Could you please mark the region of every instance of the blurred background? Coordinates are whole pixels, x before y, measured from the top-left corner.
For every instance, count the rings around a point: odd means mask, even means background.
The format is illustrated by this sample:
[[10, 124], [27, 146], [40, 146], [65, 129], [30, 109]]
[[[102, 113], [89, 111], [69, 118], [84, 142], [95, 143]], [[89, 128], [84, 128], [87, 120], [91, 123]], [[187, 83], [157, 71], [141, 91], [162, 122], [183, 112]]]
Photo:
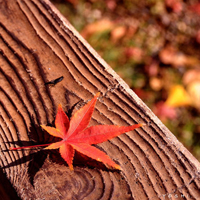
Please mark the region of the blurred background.
[[196, 158], [200, 161], [200, 3], [196, 0], [52, 0], [52, 2], [68, 20], [101, 56], [126, 82], [132, 89], [147, 105]]

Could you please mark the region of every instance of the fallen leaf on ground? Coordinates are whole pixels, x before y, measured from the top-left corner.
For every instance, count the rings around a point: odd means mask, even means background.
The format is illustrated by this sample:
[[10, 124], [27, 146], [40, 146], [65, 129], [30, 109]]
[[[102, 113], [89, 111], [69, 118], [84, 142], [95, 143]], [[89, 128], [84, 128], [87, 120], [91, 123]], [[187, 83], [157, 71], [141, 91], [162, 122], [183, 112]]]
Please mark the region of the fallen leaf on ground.
[[177, 49], [171, 46], [167, 46], [160, 51], [159, 56], [161, 60], [164, 64], [170, 64], [174, 66], [174, 67], [178, 67], [182, 66], [187, 67], [194, 67], [194, 66], [199, 64], [199, 60], [196, 57], [190, 56], [178, 51]]
[[114, 27], [114, 23], [108, 19], [107, 18], [103, 18], [105, 19], [99, 20], [86, 26], [85, 27], [81, 32], [81, 34], [84, 38], [88, 38], [90, 36], [96, 33], [107, 31], [109, 31]]
[[111, 39], [113, 43], [114, 41], [114, 43], [118, 41], [124, 37], [127, 31], [127, 28], [124, 26], [117, 26], [119, 27], [115, 27], [111, 32]]
[[192, 82], [187, 86], [187, 90], [192, 100], [192, 105], [198, 109], [200, 109], [200, 81], [198, 80]]
[[169, 95], [166, 101], [166, 105], [170, 106], [171, 107], [187, 106], [192, 104], [192, 101], [189, 95], [185, 89], [182, 85], [174, 85], [170, 90]]
[[164, 103], [166, 102], [161, 101], [159, 102], [154, 106], [153, 111], [155, 114], [157, 116], [164, 122], [169, 119], [172, 120], [176, 119], [177, 117], [177, 115], [176, 108], [172, 107], [169, 107], [169, 106]]
[[166, 6], [172, 9], [174, 11], [172, 12], [179, 13], [183, 10], [183, 8], [182, 1], [180, 0], [165, 0]]

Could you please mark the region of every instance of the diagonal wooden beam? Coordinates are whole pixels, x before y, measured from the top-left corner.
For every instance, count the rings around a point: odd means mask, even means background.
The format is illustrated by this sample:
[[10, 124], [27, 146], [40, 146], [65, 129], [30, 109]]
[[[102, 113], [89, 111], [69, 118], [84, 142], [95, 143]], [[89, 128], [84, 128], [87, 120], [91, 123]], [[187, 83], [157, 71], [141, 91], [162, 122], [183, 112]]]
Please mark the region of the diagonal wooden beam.
[[[98, 55], [70, 24], [48, 0], [5, 0], [0, 2], [0, 151], [0, 160], [1, 170], [15, 189], [8, 189], [4, 199], [12, 199], [16, 189], [18, 196], [22, 199], [136, 199], [200, 199], [200, 164], [151, 111], [133, 92], [126, 84]], [[107, 124], [128, 125], [136, 123], [144, 123], [148, 125], [133, 132], [124, 134], [107, 142], [97, 145], [122, 167], [122, 171], [113, 171], [98, 163], [78, 155], [75, 158], [75, 170], [71, 172], [57, 151], [26, 150], [16, 151], [9, 151], [9, 146], [23, 146], [33, 143], [45, 143], [50, 142], [54, 139], [40, 129], [40, 124], [53, 125], [58, 103], [62, 104], [64, 109], [69, 116], [80, 106], [93, 97], [99, 90], [101, 95], [96, 107], [91, 124]], [[6, 190], [1, 180], [1, 191]]]

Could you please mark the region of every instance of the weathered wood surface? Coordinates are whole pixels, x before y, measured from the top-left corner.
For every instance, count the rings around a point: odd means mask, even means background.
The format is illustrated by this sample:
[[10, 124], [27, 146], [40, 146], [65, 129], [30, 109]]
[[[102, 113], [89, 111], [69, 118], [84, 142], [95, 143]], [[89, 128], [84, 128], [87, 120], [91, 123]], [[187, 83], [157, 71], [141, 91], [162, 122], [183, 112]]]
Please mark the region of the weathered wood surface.
[[[16, 190], [21, 199], [86, 199], [90, 200], [103, 199], [133, 199], [138, 200], [153, 199], [200, 199], [200, 164], [152, 113], [144, 104], [94, 51], [47, 0], [1, 0], [0, 5], [0, 146], [1, 150], [0, 163], [2, 171], [15, 189], [9, 189], [4, 197], [13, 199], [10, 194], [14, 195]], [[58, 103], [62, 103], [64, 109], [69, 116], [80, 106], [92, 97], [98, 90], [102, 93], [96, 107], [91, 124], [112, 124], [125, 125], [137, 123], [147, 123], [145, 127], [98, 145], [104, 151], [121, 166], [122, 171], [113, 171], [94, 161], [75, 155], [75, 171], [70, 171], [68, 167], [60, 157], [57, 151], [42, 151], [34, 150], [8, 151], [10, 146], [46, 143], [50, 142], [54, 139], [42, 131], [39, 124], [53, 124]], [[44, 84], [61, 76], [65, 78], [55, 85]], [[2, 186], [6, 183], [1, 179]]]

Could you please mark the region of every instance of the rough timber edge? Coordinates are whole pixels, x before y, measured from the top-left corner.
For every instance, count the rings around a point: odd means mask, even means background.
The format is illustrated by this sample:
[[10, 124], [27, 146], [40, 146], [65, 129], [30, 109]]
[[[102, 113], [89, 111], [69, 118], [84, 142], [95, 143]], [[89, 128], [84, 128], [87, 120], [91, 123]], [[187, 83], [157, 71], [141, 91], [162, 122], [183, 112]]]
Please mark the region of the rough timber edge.
[[166, 135], [166, 139], [170, 145], [171, 146], [176, 146], [177, 150], [184, 154], [188, 159], [188, 160], [194, 167], [195, 174], [200, 174], [200, 164], [198, 160], [184, 147], [182, 143], [177, 140], [177, 139], [168, 129], [154, 114], [146, 105], [129, 87], [125, 82], [124, 80], [120, 78], [118, 74], [103, 60], [98, 54], [89, 44], [77, 31], [67, 20], [57, 9], [49, 0], [40, 0], [41, 3], [49, 6], [50, 9], [47, 11], [51, 14], [52, 13], [58, 17], [61, 21], [63, 23], [59, 25], [67, 35], [67, 33], [68, 28], [74, 35], [74, 37], [78, 38], [78, 40], [82, 42], [82, 43], [93, 55], [102, 65], [103, 66], [105, 71], [106, 71], [117, 81], [121, 88], [129, 94], [134, 100], [138, 107], [142, 107], [146, 112], [145, 114], [158, 126], [160, 130], [165, 130], [162, 132]]

